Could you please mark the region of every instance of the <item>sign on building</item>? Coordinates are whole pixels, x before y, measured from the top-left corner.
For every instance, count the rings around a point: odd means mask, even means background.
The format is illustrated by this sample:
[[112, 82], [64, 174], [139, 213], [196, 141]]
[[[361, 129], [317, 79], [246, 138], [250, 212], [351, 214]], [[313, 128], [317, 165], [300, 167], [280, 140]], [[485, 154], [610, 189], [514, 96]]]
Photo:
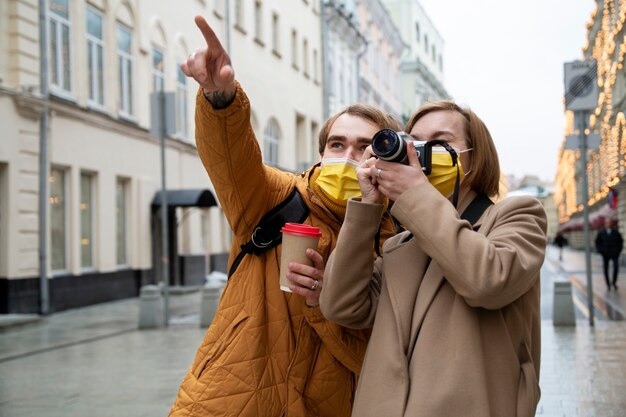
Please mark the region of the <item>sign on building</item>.
[[575, 61], [564, 64], [565, 106], [567, 110], [577, 111], [594, 110], [597, 106], [598, 96], [597, 73], [596, 60], [587, 60], [585, 61]]

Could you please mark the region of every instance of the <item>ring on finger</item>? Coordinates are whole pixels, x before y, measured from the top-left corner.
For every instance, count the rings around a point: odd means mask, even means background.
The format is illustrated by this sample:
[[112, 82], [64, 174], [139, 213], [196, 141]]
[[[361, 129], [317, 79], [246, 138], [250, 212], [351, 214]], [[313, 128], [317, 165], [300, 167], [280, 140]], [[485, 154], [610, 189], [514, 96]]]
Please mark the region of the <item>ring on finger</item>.
[[319, 283], [319, 281], [318, 280], [314, 280], [313, 284], [311, 285], [310, 289], [313, 291], [318, 287]]
[[381, 176], [382, 170], [379, 168], [377, 168], [376, 173], [377, 174], [375, 174], [377, 178], [381, 178]]

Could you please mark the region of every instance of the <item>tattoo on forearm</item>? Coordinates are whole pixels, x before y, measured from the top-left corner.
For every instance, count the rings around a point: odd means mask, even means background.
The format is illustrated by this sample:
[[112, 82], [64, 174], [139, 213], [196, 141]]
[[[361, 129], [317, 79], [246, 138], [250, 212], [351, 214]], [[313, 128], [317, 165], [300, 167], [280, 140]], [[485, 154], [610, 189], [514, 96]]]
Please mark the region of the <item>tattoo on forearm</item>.
[[218, 91], [216, 92], [208, 93], [204, 93], [205, 98], [208, 100], [215, 109], [224, 109], [228, 107], [234, 100], [235, 96], [235, 92], [229, 94], [223, 91]]

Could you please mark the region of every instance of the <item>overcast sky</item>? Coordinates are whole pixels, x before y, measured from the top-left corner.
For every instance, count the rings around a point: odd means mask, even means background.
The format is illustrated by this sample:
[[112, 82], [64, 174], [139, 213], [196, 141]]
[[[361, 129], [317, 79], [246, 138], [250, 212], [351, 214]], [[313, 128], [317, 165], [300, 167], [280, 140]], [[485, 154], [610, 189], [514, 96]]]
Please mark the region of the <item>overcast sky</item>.
[[497, 147], [503, 172], [510, 176], [536, 175], [545, 180], [554, 181], [558, 154], [564, 133], [563, 86], [563, 63], [582, 58], [582, 49], [586, 40], [586, 25], [589, 21], [595, 4], [595, 0], [419, 0], [444, 39], [444, 62], [445, 86], [456, 101], [469, 106], [482, 118], [491, 132]]

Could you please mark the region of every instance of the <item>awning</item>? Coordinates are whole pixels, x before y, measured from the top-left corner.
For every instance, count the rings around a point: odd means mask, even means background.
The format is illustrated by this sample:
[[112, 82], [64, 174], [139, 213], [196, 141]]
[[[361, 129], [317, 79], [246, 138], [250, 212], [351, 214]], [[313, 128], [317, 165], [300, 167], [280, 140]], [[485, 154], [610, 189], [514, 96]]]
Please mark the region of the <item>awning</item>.
[[[201, 207], [206, 208], [216, 206], [217, 202], [210, 190], [206, 189], [187, 189], [183, 190], [167, 190], [166, 198], [168, 207]], [[158, 208], [161, 204], [161, 191], [158, 191], [155, 195], [152, 201], [152, 206]]]
[[[596, 230], [604, 227], [606, 218], [616, 218], [616, 210], [606, 205], [599, 209], [589, 215], [589, 230]], [[584, 227], [584, 220], [582, 216], [564, 223], [559, 226], [558, 232], [565, 233], [579, 231], [583, 231]]]

